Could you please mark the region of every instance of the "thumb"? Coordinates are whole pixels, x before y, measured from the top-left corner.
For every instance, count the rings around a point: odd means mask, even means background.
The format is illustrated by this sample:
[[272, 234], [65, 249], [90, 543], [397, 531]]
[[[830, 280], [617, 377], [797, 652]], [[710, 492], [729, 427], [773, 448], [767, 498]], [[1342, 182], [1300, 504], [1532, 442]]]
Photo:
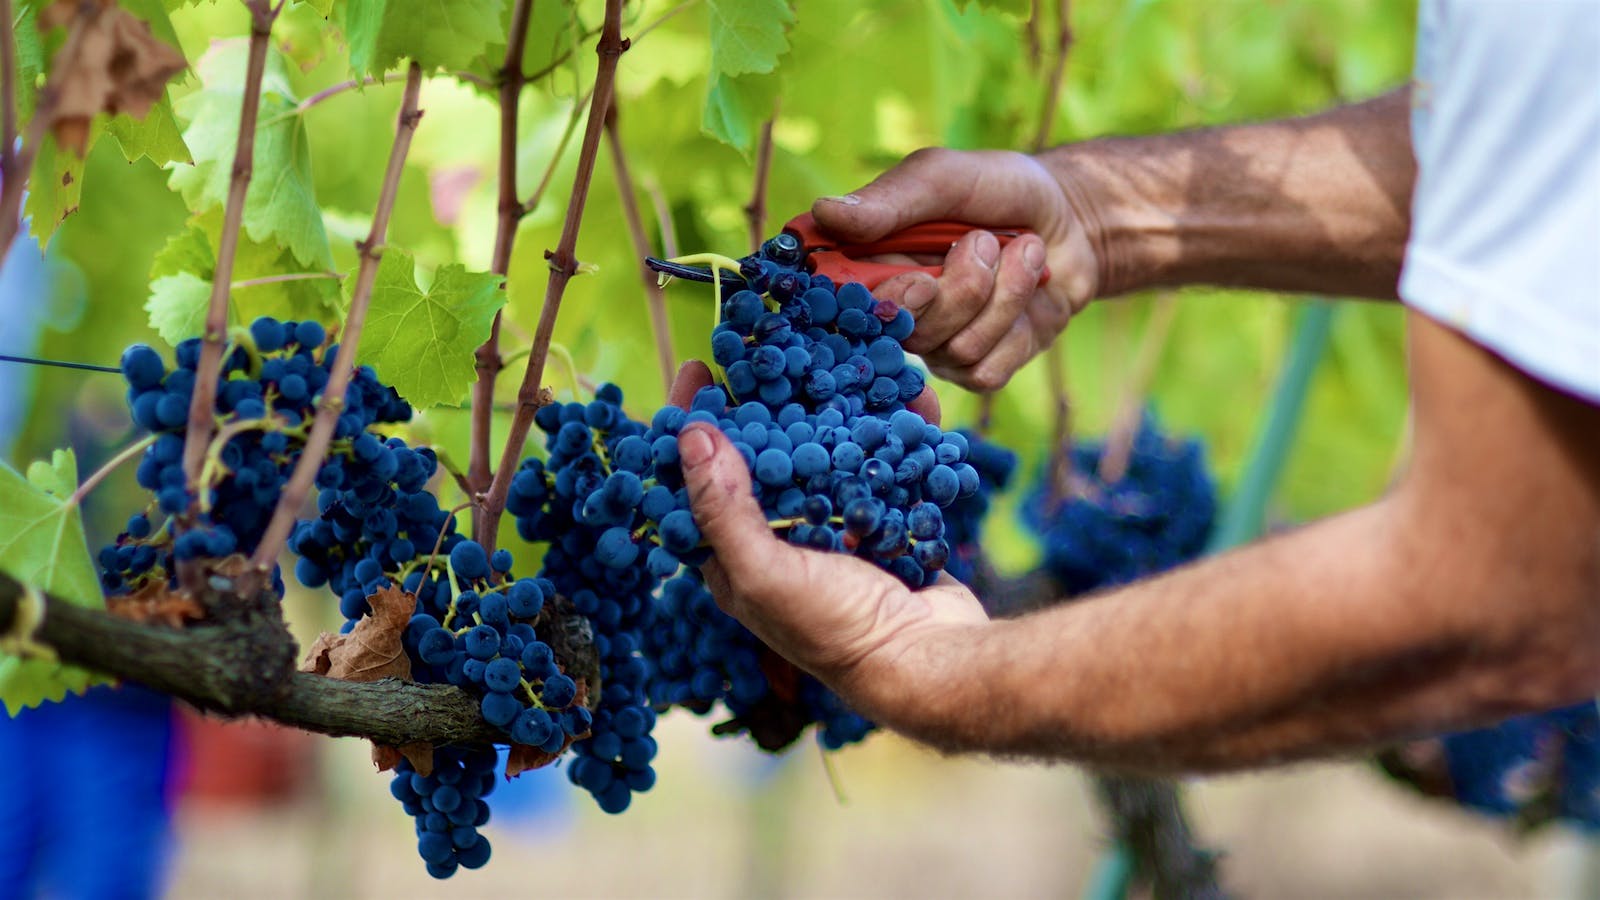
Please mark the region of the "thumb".
[[916, 151], [864, 187], [844, 196], [822, 198], [813, 203], [812, 214], [821, 227], [837, 238], [858, 242], [874, 241], [921, 222], [944, 219], [966, 222], [976, 226], [1024, 226], [1038, 228], [1039, 203], [1054, 183], [1038, 163], [1021, 154], [1004, 151], [958, 151], [942, 148], [926, 148]]
[[862, 188], [843, 196], [821, 198], [812, 205], [813, 217], [826, 231], [842, 239], [860, 242], [877, 240], [917, 223], [950, 215], [969, 196], [976, 173], [967, 154], [936, 148], [926, 148], [915, 152]]
[[799, 552], [791, 546], [773, 537], [765, 516], [755, 498], [745, 460], [718, 429], [702, 422], [685, 426], [678, 439], [680, 460], [696, 523], [730, 582], [747, 592], [760, 593], [775, 572], [794, 568], [787, 556]]

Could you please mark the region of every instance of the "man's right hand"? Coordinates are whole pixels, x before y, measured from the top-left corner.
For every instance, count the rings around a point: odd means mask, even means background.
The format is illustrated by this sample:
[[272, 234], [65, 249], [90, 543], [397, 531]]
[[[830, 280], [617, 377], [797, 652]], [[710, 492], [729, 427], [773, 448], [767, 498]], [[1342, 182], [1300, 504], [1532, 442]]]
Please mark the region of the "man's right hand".
[[[943, 276], [936, 279], [924, 273], [906, 273], [884, 282], [876, 293], [906, 306], [918, 322], [906, 348], [923, 356], [934, 373], [977, 391], [994, 391], [1007, 383], [1014, 372], [1053, 341], [1070, 317], [1098, 293], [1101, 280], [1094, 226], [1085, 201], [1074, 202], [1053, 174], [1031, 156], [1003, 151], [966, 152], [932, 148], [917, 151], [869, 184], [847, 196], [818, 199], [812, 209], [817, 222], [832, 235], [855, 241], [872, 241], [924, 221], [947, 219], [968, 222], [979, 228], [959, 241], [945, 258]], [[995, 236], [981, 227], [1026, 227], [1039, 235], [1016, 239], [1002, 250]], [[1038, 284], [1047, 265], [1052, 277], [1046, 285]]]

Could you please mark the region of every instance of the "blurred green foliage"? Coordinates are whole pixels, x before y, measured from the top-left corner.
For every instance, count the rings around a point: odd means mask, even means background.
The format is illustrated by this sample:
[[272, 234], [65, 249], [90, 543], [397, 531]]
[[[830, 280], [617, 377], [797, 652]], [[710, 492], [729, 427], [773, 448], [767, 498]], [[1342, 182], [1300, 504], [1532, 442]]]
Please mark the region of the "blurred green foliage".
[[[688, 0], [629, 2], [624, 33], [634, 38], [618, 74], [618, 119], [624, 147], [656, 246], [663, 230], [651, 210], [663, 208], [684, 251], [744, 252], [753, 172], [750, 145], [773, 104], [777, 107], [766, 233], [822, 195], [849, 191], [919, 146], [1028, 148], [1038, 132], [1057, 27], [1047, 9], [1034, 29], [1041, 54], [1031, 54], [1026, 4], [945, 0]], [[1409, 72], [1415, 10], [1411, 0], [1083, 0], [1071, 4], [1072, 35], [1063, 91], [1045, 129], [1052, 143], [1108, 134], [1136, 134], [1306, 113], [1394, 88]], [[501, 19], [429, 45], [442, 66], [463, 66], [475, 81], [440, 71], [423, 87], [424, 116], [403, 183], [389, 243], [411, 253], [425, 272], [448, 264], [486, 271], [495, 227], [496, 106], [483, 81], [496, 67], [510, 2], [462, 0], [464, 6]], [[101, 140], [85, 164], [81, 207], [54, 235], [50, 250], [81, 273], [81, 299], [63, 301], [39, 352], [57, 358], [111, 363], [132, 340], [161, 341], [146, 323], [152, 264], [167, 241], [189, 229], [190, 212], [167, 182], [191, 180], [144, 159], [129, 163], [114, 140]], [[1367, 501], [1383, 489], [1398, 451], [1406, 405], [1399, 308], [1372, 304], [1342, 311], [1281, 495], [1280, 519], [1301, 519]], [[1168, 428], [1205, 437], [1224, 486], [1236, 479], [1286, 345], [1293, 304], [1227, 291], [1188, 289], [1152, 388], [1152, 402]], [[582, 128], [602, 3], [540, 3], [525, 60], [548, 73], [524, 93], [518, 172], [525, 198], [548, 175], [549, 187], [521, 226], [508, 280], [507, 353], [523, 347], [538, 315], [576, 161], [576, 136], [552, 164], [565, 133]], [[634, 415], [647, 415], [663, 400], [642, 289], [608, 158], [601, 155], [577, 253], [591, 270], [568, 289], [556, 334], [586, 376], [624, 385]], [[350, 274], [376, 198], [400, 94], [396, 78], [281, 114], [302, 117], [305, 157], [294, 160], [315, 191], [337, 272]], [[291, 2], [275, 30], [284, 97], [305, 98], [352, 78], [352, 50], [360, 48], [362, 65], [383, 65], [405, 46], [406, 32], [383, 24], [384, 2]], [[1106, 426], [1148, 315], [1147, 297], [1094, 307], [1072, 325], [1062, 345], [1074, 404], [1073, 429], [1090, 434]], [[116, 409], [122, 388], [115, 377], [48, 369], [36, 374], [35, 413], [17, 455], [30, 458], [66, 441], [65, 410]], [[1052, 422], [1043, 364], [1034, 363], [997, 399], [994, 435], [1037, 463], [1049, 446]], [[242, 3], [167, 3], [174, 32], [190, 60], [248, 31]], [[712, 312], [709, 290], [679, 283], [666, 291], [678, 356], [705, 355]], [[467, 413], [442, 406], [412, 429], [465, 463]], [[786, 34], [758, 17], [754, 57], [728, 55], [744, 16], [769, 8], [796, 12]], [[192, 72], [171, 96], [187, 136], [198, 132], [184, 112], [205, 109], [202, 79]], [[972, 422], [976, 403], [950, 387], [942, 392], [949, 421]], [[1020, 539], [996, 542], [1001, 561], [1018, 564], [1029, 554]], [[545, 379], [566, 395], [568, 376], [553, 368]], [[515, 388], [515, 374], [504, 377], [503, 399]], [[360, 23], [355, 41], [338, 23]]]

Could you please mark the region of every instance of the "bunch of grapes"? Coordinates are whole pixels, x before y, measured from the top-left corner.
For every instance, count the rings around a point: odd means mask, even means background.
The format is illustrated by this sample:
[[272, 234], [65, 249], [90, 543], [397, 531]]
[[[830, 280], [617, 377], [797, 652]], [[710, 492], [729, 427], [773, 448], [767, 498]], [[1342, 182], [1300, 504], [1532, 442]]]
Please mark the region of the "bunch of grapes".
[[1014, 452], [975, 433], [961, 431], [956, 433], [967, 439], [969, 447], [967, 462], [979, 473], [980, 489], [969, 496], [959, 497], [945, 512], [946, 538], [952, 551], [946, 569], [954, 578], [967, 584], [972, 581], [977, 563], [983, 554], [980, 539], [982, 524], [990, 509], [992, 496], [1007, 488], [1019, 461]]
[[437, 552], [448, 554], [465, 538], [455, 532], [455, 521], [426, 487], [437, 471], [437, 457], [430, 448], [411, 449], [398, 437], [384, 441], [365, 431], [346, 447], [333, 447], [318, 473], [318, 518], [297, 523], [288, 541], [288, 549], [299, 557], [294, 571], [301, 583], [310, 588], [329, 587], [340, 599], [340, 609], [346, 620], [346, 630], [370, 610], [367, 598], [395, 580], [395, 572], [416, 570], [416, 578], [407, 578], [406, 590], [417, 594], [420, 607], [431, 603], [441, 616], [451, 595], [442, 577], [421, 588], [423, 571], [416, 568], [418, 557], [430, 558]]
[[[433, 451], [377, 434], [374, 426], [408, 419], [412, 410], [365, 367], [352, 380], [328, 456], [317, 471], [317, 515], [297, 523], [288, 541], [300, 582], [336, 594], [347, 633], [371, 612], [375, 594], [397, 589], [416, 599], [400, 640], [416, 682], [454, 684], [478, 700], [484, 720], [502, 731], [506, 743], [553, 759], [572, 749], [567, 772], [607, 812], [618, 813], [655, 784], [656, 714], [675, 704], [704, 714], [720, 704], [768, 750], [784, 746], [813, 722], [824, 747], [836, 748], [863, 738], [873, 727], [816, 680], [795, 669], [717, 607], [697, 571], [709, 556], [690, 508], [676, 443], [684, 426], [702, 421], [722, 430], [746, 461], [772, 530], [795, 545], [856, 555], [891, 572], [913, 589], [932, 583], [951, 558], [950, 535], [970, 543], [984, 504], [979, 466], [1003, 478], [1009, 470], [960, 433], [946, 433], [907, 407], [925, 386], [901, 345], [914, 326], [910, 314], [854, 283], [840, 286], [805, 273], [782, 242], [771, 242], [728, 283], [712, 340], [720, 381], [698, 392], [690, 409], [662, 408], [647, 424], [628, 417], [620, 389], [606, 384], [589, 403], [551, 404], [535, 414], [547, 452], [525, 460], [512, 479], [506, 506], [523, 538], [546, 547], [536, 576], [517, 577], [512, 554], [465, 538], [429, 487], [440, 465]], [[134, 420], [157, 433], [140, 466], [139, 480], [156, 498], [101, 555], [107, 591], [130, 591], [173, 576], [176, 561], [254, 551], [304, 444], [336, 351], [319, 325], [261, 319], [231, 336], [217, 390], [218, 429], [194, 497], [182, 469], [184, 433], [200, 342], [181, 343], [173, 371], [150, 347], [132, 347], [122, 361]], [[476, 830], [488, 820], [496, 757], [493, 746], [437, 748], [428, 776], [400, 762], [391, 791], [416, 821], [419, 853], [436, 878], [486, 863], [490, 845]]]
[[398, 764], [390, 786], [391, 793], [414, 819], [420, 854], [430, 875], [440, 879], [448, 878], [460, 868], [475, 869], [486, 864], [491, 854], [490, 842], [477, 830], [489, 821], [490, 809], [485, 799], [496, 787], [497, 754], [493, 746], [442, 747], [433, 752], [433, 770], [426, 776], [418, 773], [409, 761], [404, 759]]
[[1451, 793], [1457, 802], [1492, 817], [1521, 817], [1529, 827], [1551, 821], [1566, 822], [1590, 831], [1600, 830], [1600, 711], [1593, 700], [1568, 707], [1516, 717], [1496, 726], [1448, 735], [1440, 740]]
[[1106, 446], [1101, 442], [1078, 443], [1071, 449], [1075, 491], [1064, 497], [1053, 497], [1048, 485], [1041, 484], [1025, 504], [1024, 519], [1042, 538], [1045, 548], [1044, 567], [1070, 597], [1105, 586], [1121, 584], [1180, 565], [1203, 553], [1216, 511], [1215, 485], [1207, 472], [1203, 449], [1199, 442], [1175, 440], [1163, 434], [1150, 416], [1146, 416], [1133, 440], [1125, 475], [1113, 483], [1105, 483], [1097, 473]]
[[600, 696], [586, 738], [574, 744], [575, 759], [567, 771], [573, 783], [589, 791], [603, 810], [617, 814], [628, 807], [633, 793], [649, 790], [656, 780], [651, 764], [658, 748], [650, 733], [657, 719], [648, 697], [649, 664], [639, 651], [654, 612], [652, 594], [661, 580], [643, 549], [645, 495], [659, 489], [651, 475], [655, 461], [644, 439], [645, 426], [629, 418], [622, 408], [623, 394], [615, 385], [604, 385], [592, 402], [544, 406], [534, 420], [546, 437], [546, 459], [528, 458], [511, 482], [506, 509], [516, 517], [519, 534], [527, 541], [548, 543], [541, 573], [590, 623], [599, 665]]
[[[131, 593], [150, 583], [169, 583], [175, 576], [175, 561], [254, 552], [304, 444], [315, 410], [314, 399], [327, 382], [338, 345], [327, 346], [326, 330], [315, 322], [283, 322], [263, 317], [231, 334], [217, 386], [215, 408], [219, 424], [201, 474], [201, 496], [191, 496], [183, 467], [186, 424], [200, 355], [200, 340], [188, 339], [176, 347], [176, 366], [169, 370], [161, 354], [144, 344], [133, 345], [124, 353], [121, 365], [132, 419], [155, 436], [137, 468], [137, 482], [155, 496], [147, 509], [130, 517], [123, 535], [99, 552], [102, 585], [109, 594]], [[408, 421], [412, 409], [390, 388], [379, 383], [371, 368], [361, 366], [350, 383], [336, 432], [335, 453], [348, 453], [353, 443], [377, 441], [367, 430], [376, 424]], [[179, 535], [173, 523], [193, 505], [199, 510], [194, 525]]]

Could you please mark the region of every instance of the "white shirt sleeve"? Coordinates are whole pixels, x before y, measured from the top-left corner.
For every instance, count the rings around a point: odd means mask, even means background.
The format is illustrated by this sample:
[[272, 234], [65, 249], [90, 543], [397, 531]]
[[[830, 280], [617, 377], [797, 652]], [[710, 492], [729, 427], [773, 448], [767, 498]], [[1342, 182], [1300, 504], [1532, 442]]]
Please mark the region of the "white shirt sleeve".
[[1413, 200], [1412, 229], [1400, 283], [1400, 294], [1406, 304], [1465, 334], [1539, 380], [1600, 404], [1600, 0], [1422, 0], [1413, 94], [1412, 139], [1419, 172]]

